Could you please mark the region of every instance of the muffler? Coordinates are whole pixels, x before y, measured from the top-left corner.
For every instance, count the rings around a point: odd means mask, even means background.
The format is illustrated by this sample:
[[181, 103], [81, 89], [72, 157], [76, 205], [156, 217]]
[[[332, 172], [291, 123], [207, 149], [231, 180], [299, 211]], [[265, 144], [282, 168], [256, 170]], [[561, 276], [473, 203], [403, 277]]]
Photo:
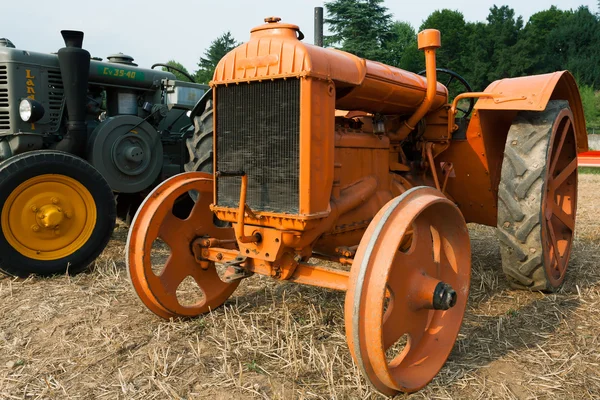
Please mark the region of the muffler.
[[65, 47], [58, 50], [58, 59], [63, 83], [68, 115], [67, 126], [67, 133], [63, 138], [56, 146], [57, 150], [65, 151], [80, 156], [84, 153], [87, 139], [87, 125], [85, 120], [86, 114], [87, 95], [90, 63], [90, 53], [82, 48], [82, 45], [84, 33], [80, 31], [63, 30], [61, 33], [65, 42]]

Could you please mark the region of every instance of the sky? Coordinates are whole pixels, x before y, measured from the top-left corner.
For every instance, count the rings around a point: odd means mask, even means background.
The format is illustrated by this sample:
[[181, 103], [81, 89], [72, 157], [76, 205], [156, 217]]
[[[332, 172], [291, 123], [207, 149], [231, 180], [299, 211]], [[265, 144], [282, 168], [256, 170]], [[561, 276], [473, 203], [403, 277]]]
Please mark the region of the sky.
[[[284, 22], [298, 25], [305, 35], [304, 42], [313, 43], [313, 26], [314, 7], [324, 6], [324, 2], [316, 0], [256, 0], [252, 1], [236, 0], [215, 1], [191, 0], [160, 1], [156, 0], [113, 0], [94, 2], [83, 0], [32, 0], [26, 1], [2, 0], [2, 22], [0, 26], [0, 37], [8, 38], [20, 49], [45, 53], [54, 52], [65, 45], [59, 31], [66, 29], [84, 31], [83, 47], [95, 57], [106, 59], [108, 55], [121, 52], [131, 56], [140, 66], [148, 68], [155, 63], [163, 63], [173, 59], [179, 61], [191, 72], [196, 71], [198, 61], [213, 39], [229, 30], [237, 40], [243, 42], [249, 39], [250, 29], [263, 23], [264, 17], [277, 16]], [[409, 22], [415, 29], [435, 10], [448, 8], [462, 12], [467, 21], [484, 21], [493, 5], [508, 5], [526, 21], [530, 15], [554, 5], [560, 9], [566, 10], [586, 6], [593, 12], [598, 12], [598, 0], [437, 0], [415, 1], [387, 0], [383, 3], [396, 20]]]

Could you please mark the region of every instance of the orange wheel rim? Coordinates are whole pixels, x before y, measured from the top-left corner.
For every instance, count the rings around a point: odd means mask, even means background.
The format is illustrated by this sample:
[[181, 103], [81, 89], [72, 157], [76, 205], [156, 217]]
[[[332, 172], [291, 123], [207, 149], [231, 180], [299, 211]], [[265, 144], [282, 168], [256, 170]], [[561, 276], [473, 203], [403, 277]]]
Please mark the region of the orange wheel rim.
[[[140, 207], [132, 223], [127, 242], [127, 261], [130, 280], [141, 301], [154, 313], [164, 318], [197, 316], [221, 305], [231, 295], [238, 285], [239, 281], [228, 283], [222, 281], [213, 262], [204, 270], [195, 260], [191, 247], [192, 242], [199, 237], [208, 237], [220, 239], [234, 239], [233, 228], [217, 228], [213, 222], [213, 215], [208, 206], [212, 203], [213, 184], [211, 174], [191, 172], [177, 175], [167, 180], [157, 187], [145, 200]], [[203, 293], [203, 298], [194, 304], [184, 306], [177, 298], [176, 290], [187, 276], [192, 277]], [[200, 194], [188, 218], [184, 220], [175, 217], [172, 212], [175, 199], [193, 190]], [[170, 247], [170, 254], [161, 272], [157, 274], [153, 271], [151, 256], [153, 243], [157, 238], [163, 241]]]
[[553, 287], [558, 287], [564, 279], [571, 251], [575, 225], [577, 200], [577, 162], [577, 147], [572, 114], [570, 110], [564, 108], [556, 118], [553, 128], [551, 143], [548, 153], [547, 169], [544, 198], [542, 208], [542, 240], [544, 252], [546, 274]]
[[[412, 392], [419, 390], [431, 381], [443, 366], [453, 347], [461, 325], [468, 297], [470, 278], [470, 245], [466, 224], [458, 208], [433, 188], [418, 187], [389, 202], [376, 216], [362, 239], [353, 264], [345, 304], [346, 333], [350, 349], [364, 375], [377, 390], [387, 395], [393, 395], [399, 391]], [[456, 291], [455, 304], [447, 310], [434, 309], [434, 296], [440, 282], [448, 284]], [[408, 339], [402, 351], [390, 357], [386, 354], [395, 342], [406, 335]], [[407, 233], [412, 235], [410, 248], [405, 251], [400, 247]]]

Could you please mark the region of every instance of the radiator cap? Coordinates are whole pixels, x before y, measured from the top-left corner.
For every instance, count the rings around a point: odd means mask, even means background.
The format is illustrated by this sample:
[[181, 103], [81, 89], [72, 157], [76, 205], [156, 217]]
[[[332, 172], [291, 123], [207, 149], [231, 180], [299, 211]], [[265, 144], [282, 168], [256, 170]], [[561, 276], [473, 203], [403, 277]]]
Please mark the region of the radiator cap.
[[128, 55], [121, 53], [116, 53], [118, 54], [113, 54], [108, 56], [107, 58], [108, 62], [113, 63], [122, 64], [126, 65], [137, 66], [137, 64], [133, 62], [134, 58]]

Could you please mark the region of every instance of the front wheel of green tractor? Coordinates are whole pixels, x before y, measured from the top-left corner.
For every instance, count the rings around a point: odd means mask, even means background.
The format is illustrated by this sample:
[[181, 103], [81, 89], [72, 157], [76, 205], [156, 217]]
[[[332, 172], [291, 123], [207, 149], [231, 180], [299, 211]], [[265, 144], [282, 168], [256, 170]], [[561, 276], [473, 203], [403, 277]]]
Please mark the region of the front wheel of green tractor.
[[577, 200], [577, 151], [573, 116], [567, 101], [550, 101], [544, 112], [523, 111], [516, 116], [509, 131], [506, 143], [498, 195], [498, 213], [497, 232], [500, 243], [503, 270], [512, 288], [546, 291], [556, 291], [564, 281], [573, 242]]
[[0, 249], [0, 271], [13, 276], [26, 277], [32, 274], [43, 276], [81, 272], [103, 251], [114, 229], [116, 213], [113, 192], [99, 172], [87, 162], [70, 154], [58, 151], [41, 150], [29, 152], [12, 157], [0, 164], [0, 220], [1, 224]]

